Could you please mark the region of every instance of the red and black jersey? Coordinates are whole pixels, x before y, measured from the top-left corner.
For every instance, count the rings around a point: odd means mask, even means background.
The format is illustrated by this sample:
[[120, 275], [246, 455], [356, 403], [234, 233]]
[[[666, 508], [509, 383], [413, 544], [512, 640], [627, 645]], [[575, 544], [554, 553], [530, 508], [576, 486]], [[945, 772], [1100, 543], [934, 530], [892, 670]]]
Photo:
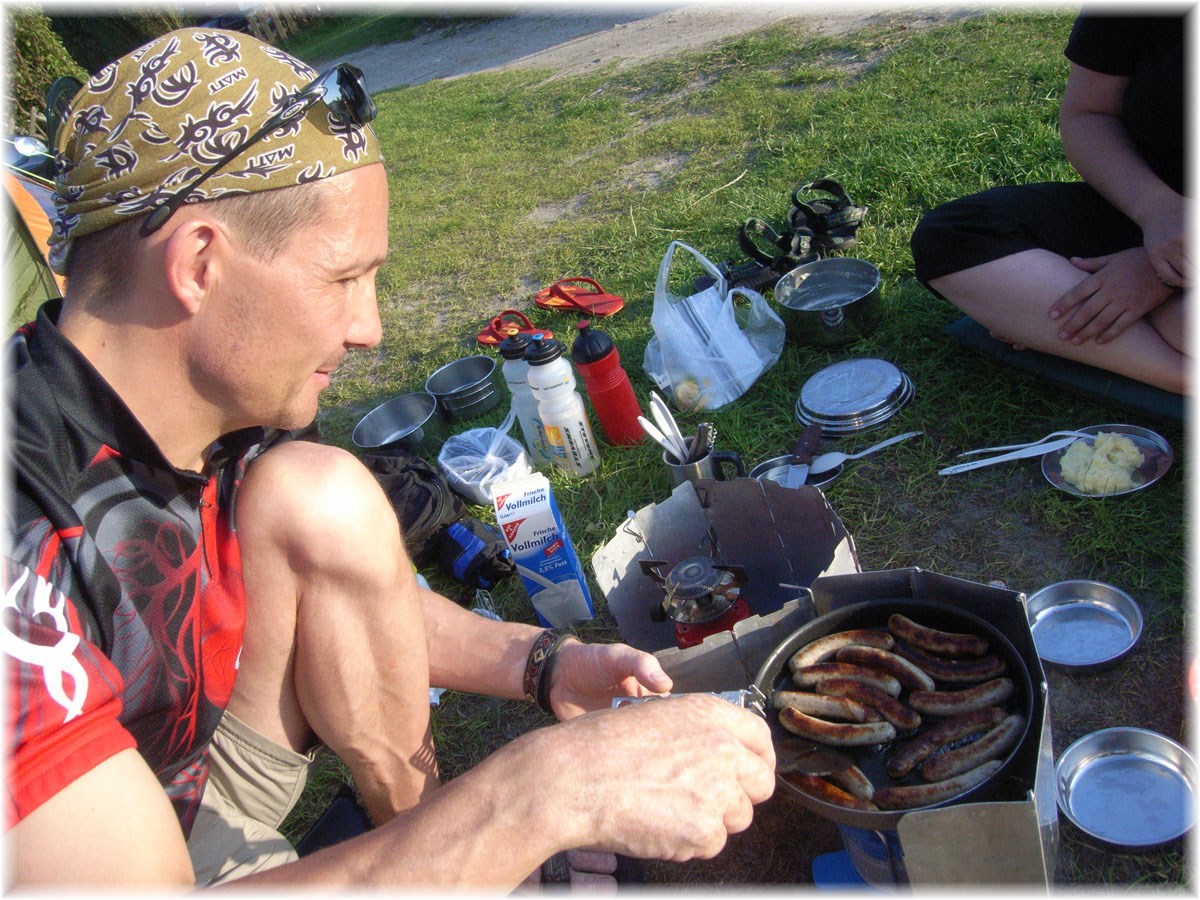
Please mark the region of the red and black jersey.
[[10, 393], [15, 410], [10, 452], [15, 491], [10, 507], [10, 545], [5, 562], [5, 600], [0, 630], [9, 684], [8, 827], [69, 783], [124, 748], [137, 747], [175, 805], [185, 835], [189, 832], [207, 777], [207, 747], [233, 688], [245, 619], [245, 599], [239, 551], [232, 519], [234, 495], [247, 461], [261, 448], [265, 433], [259, 428], [230, 435], [220, 443], [205, 474], [175, 470], [112, 388], [55, 327], [61, 301], [52, 301], [9, 341]]

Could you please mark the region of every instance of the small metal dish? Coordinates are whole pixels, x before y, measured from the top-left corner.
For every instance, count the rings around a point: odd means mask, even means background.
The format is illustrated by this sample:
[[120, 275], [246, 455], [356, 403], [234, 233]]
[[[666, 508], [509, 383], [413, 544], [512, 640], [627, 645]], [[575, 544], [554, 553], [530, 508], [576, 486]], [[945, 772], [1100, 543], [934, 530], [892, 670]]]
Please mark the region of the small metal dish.
[[[764, 461], [753, 467], [749, 473], [749, 477], [762, 481], [767, 480], [781, 484], [785, 484], [788, 471], [790, 467], [792, 458], [790, 453]], [[842, 473], [845, 465], [841, 464], [830, 470], [816, 475], [811, 475], [805, 480], [805, 485], [821, 488], [836, 480]]]
[[1134, 488], [1106, 493], [1087, 493], [1064, 480], [1061, 469], [1061, 460], [1071, 445], [1044, 455], [1041, 461], [1042, 473], [1049, 483], [1060, 490], [1078, 497], [1095, 498], [1120, 496], [1144, 489], [1151, 486], [1164, 476], [1175, 460], [1171, 446], [1162, 436], [1151, 430], [1127, 424], [1107, 424], [1081, 428], [1076, 430], [1086, 434], [1114, 433], [1128, 436], [1143, 454], [1143, 464], [1133, 472]]
[[1121, 848], [1145, 849], [1168, 843], [1184, 835], [1194, 825], [1197, 770], [1195, 759], [1180, 744], [1161, 734], [1143, 728], [1115, 727], [1090, 733], [1071, 744], [1056, 763], [1055, 772], [1059, 807], [1072, 823], [1093, 838]]
[[1091, 580], [1070, 580], [1052, 584], [1037, 591], [1026, 599], [1026, 609], [1038, 654], [1043, 661], [1064, 669], [1099, 670], [1115, 665], [1135, 646], [1142, 632], [1143, 618], [1139, 605], [1125, 592], [1111, 585]]
[[449, 423], [470, 419], [489, 411], [498, 405], [505, 390], [502, 384], [501, 371], [494, 357], [478, 355], [459, 359], [441, 367], [428, 377], [425, 385], [426, 391], [436, 397], [443, 416]]
[[797, 421], [803, 425], [820, 424], [824, 436], [837, 437], [868, 431], [883, 425], [910, 401], [915, 394], [915, 387], [907, 375], [890, 362], [878, 359], [852, 359], [836, 363], [815, 373], [802, 386], [795, 410]]
[[352, 443], [361, 450], [384, 451], [397, 448], [412, 452], [431, 460], [435, 459], [446, 438], [446, 428], [438, 412], [436, 399], [428, 392], [414, 392], [396, 396], [376, 407], [358, 422], [351, 435]]

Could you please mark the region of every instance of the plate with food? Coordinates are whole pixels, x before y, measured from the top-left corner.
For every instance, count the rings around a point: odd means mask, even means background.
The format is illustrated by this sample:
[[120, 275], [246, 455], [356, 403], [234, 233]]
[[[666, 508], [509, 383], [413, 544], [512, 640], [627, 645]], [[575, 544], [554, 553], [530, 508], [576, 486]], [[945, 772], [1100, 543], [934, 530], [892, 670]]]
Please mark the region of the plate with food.
[[1041, 464], [1043, 475], [1054, 487], [1072, 495], [1091, 498], [1120, 496], [1147, 488], [1162, 478], [1174, 462], [1173, 450], [1167, 440], [1152, 430], [1125, 424], [1105, 424], [1077, 429], [1085, 435], [1067, 446], [1044, 455]]

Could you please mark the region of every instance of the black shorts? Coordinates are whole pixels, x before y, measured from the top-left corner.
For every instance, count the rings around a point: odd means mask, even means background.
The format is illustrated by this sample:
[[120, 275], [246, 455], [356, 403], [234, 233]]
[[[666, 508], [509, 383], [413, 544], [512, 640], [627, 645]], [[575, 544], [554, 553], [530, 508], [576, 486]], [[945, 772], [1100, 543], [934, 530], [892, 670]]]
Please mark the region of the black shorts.
[[952, 201], [930, 210], [921, 220], [910, 239], [917, 279], [927, 287], [929, 280], [1032, 249], [1045, 249], [1064, 257], [1096, 257], [1143, 245], [1143, 236], [1139, 226], [1083, 182], [1002, 186]]

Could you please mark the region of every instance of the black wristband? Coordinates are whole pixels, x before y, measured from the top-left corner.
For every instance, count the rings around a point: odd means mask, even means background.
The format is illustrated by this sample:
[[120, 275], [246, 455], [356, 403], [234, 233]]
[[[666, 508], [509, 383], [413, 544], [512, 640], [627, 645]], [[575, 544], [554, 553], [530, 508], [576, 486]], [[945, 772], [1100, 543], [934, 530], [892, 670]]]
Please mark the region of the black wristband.
[[528, 658], [523, 679], [523, 692], [526, 700], [536, 704], [547, 714], [553, 715], [549, 697], [552, 671], [557, 654], [564, 642], [575, 635], [568, 629], [545, 629], [535, 640]]

